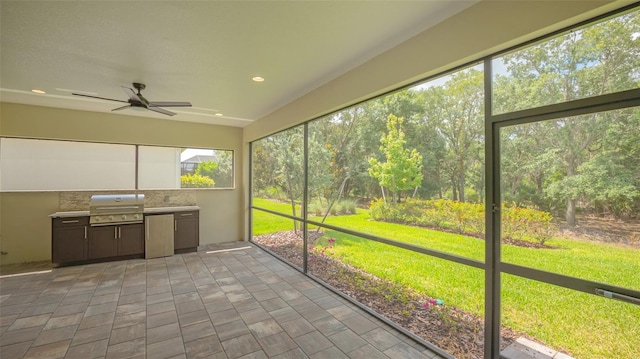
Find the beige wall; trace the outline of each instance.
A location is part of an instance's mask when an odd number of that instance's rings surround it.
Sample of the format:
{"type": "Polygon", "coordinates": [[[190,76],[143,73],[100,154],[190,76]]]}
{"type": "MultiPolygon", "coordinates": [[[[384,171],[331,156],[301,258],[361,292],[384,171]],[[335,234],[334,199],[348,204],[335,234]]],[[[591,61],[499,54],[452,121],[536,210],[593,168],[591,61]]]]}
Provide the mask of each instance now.
{"type": "MultiPolygon", "coordinates": [[[[39,138],[134,144],[212,148],[234,150],[236,158],[235,176],[236,188],[232,190],[196,190],[197,204],[201,207],[200,218],[200,243],[205,244],[243,240],[244,226],[242,211],[243,202],[242,171],[242,128],[210,125],[140,117],[135,117],[104,113],[97,113],[6,103],[0,103],[0,136],[39,138]]],[[[51,224],[48,215],[59,210],[59,192],[0,192],[0,251],[9,253],[0,257],[0,264],[51,260],[51,224]]]]}

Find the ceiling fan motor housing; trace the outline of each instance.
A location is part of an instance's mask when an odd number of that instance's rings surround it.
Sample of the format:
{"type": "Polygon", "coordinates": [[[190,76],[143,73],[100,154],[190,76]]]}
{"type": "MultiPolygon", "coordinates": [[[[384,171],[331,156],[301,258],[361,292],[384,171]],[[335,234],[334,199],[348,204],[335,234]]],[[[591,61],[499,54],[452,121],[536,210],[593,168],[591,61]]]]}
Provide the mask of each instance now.
{"type": "Polygon", "coordinates": [[[138,93],[146,88],[146,85],[141,83],[134,82],[133,84],[132,84],[134,88],[138,90],[138,93]]]}

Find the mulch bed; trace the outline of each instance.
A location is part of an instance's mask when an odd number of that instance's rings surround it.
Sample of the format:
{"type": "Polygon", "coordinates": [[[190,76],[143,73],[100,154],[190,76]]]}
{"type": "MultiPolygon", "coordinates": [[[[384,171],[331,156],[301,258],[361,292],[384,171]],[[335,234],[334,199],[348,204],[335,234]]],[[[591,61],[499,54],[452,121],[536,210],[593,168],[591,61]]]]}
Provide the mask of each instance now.
{"type": "MultiPolygon", "coordinates": [[[[379,278],[321,253],[321,247],[314,250],[311,244],[308,268],[308,272],[321,279],[342,292],[418,336],[460,359],[483,359],[484,342],[483,319],[444,304],[437,304],[437,299],[426,296],[410,289],[379,278]]],[[[302,239],[293,230],[254,237],[254,241],[264,246],[293,264],[302,267],[302,239]]],[[[505,348],[522,335],[503,328],[502,333],[501,347],[505,348]]],[[[323,234],[309,231],[310,244],[323,234]]]]}

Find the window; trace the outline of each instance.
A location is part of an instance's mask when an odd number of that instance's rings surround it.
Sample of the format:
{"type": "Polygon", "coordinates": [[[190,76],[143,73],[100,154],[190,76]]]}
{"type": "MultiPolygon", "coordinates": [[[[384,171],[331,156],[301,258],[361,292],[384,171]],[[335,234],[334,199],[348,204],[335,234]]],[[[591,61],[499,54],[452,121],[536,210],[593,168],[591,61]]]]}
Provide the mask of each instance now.
{"type": "Polygon", "coordinates": [[[0,189],[6,191],[73,190],[110,190],[135,188],[135,146],[94,143],[8,138],[0,138],[0,189]]]}
{"type": "Polygon", "coordinates": [[[138,160],[139,176],[139,189],[200,188],[232,188],[234,183],[233,178],[233,151],[208,149],[159,147],[155,146],[139,146],[138,160]]]}
{"type": "Polygon", "coordinates": [[[8,138],[0,138],[0,191],[98,190],[165,189],[194,188],[234,188],[233,164],[233,151],[207,149],[160,147],[66,141],[8,138]],[[136,164],[138,180],[136,185],[136,164]]]}
{"type": "Polygon", "coordinates": [[[521,110],[637,88],[640,86],[640,12],[636,11],[578,29],[573,29],[561,35],[493,59],[493,84],[494,90],[493,113],[497,114],[521,110]]]}
{"type": "Polygon", "coordinates": [[[411,331],[437,353],[463,358],[494,358],[518,346],[515,342],[531,342],[577,358],[640,357],[640,344],[634,335],[640,313],[640,243],[639,239],[640,183],[640,13],[637,9],[552,36],[504,55],[484,59],[484,65],[471,66],[322,117],[252,143],[251,239],[296,267],[411,331]],[[493,79],[483,77],[491,69],[493,79]]]}

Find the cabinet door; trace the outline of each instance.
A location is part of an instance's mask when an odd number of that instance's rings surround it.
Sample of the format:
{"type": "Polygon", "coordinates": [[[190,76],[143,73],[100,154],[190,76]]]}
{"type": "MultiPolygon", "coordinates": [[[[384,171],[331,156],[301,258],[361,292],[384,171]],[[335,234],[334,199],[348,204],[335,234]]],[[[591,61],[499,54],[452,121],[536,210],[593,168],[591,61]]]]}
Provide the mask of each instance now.
{"type": "Polygon", "coordinates": [[[89,259],[103,258],[114,257],[118,255],[118,243],[117,239],[118,231],[118,226],[103,226],[101,227],[90,227],[89,244],[89,259]]]}
{"type": "Polygon", "coordinates": [[[122,256],[127,255],[144,254],[145,249],[144,236],[144,228],[143,224],[128,224],[118,226],[118,255],[122,256]]]}
{"type": "Polygon", "coordinates": [[[174,214],[175,224],[174,245],[174,249],[177,250],[191,248],[196,248],[199,244],[199,226],[198,211],[192,212],[178,212],[174,214]]]}
{"type": "Polygon", "coordinates": [[[87,226],[63,226],[61,227],[54,227],[52,234],[52,262],[60,264],[70,262],[82,261],[87,259],[87,226]]]}

